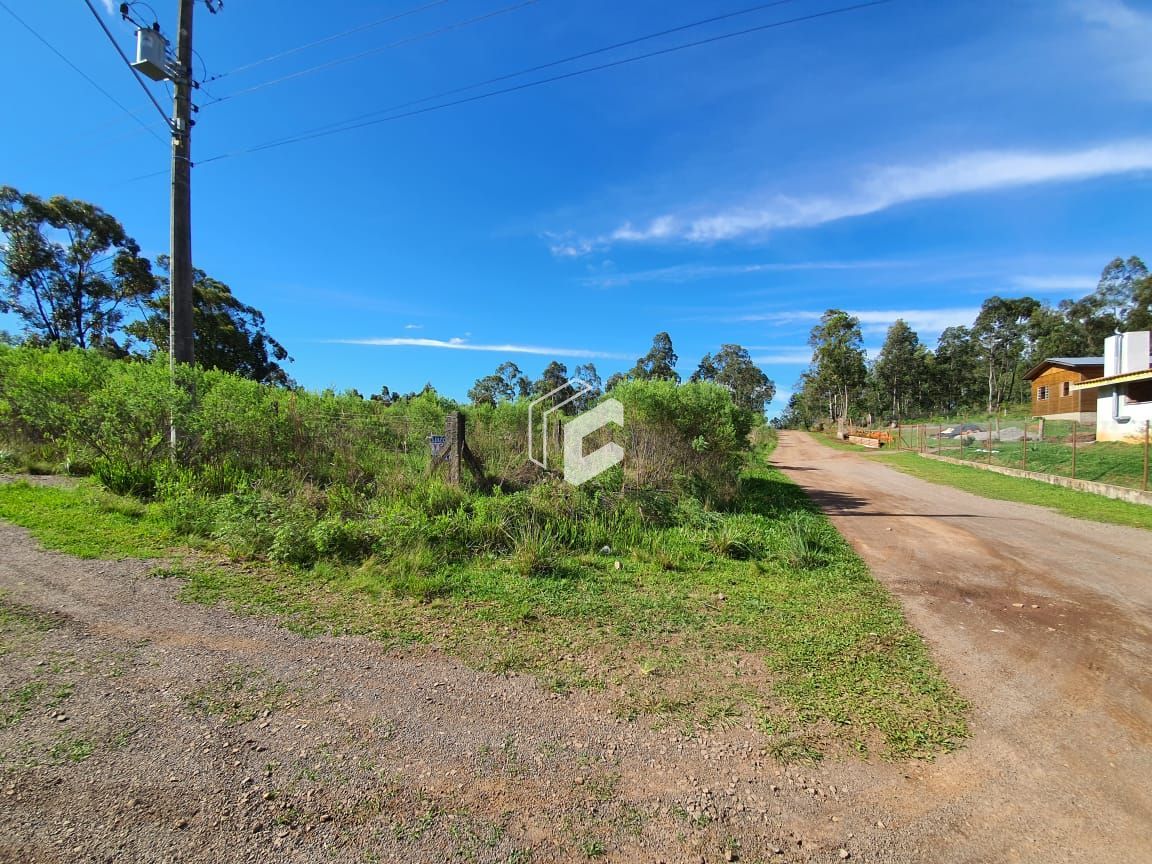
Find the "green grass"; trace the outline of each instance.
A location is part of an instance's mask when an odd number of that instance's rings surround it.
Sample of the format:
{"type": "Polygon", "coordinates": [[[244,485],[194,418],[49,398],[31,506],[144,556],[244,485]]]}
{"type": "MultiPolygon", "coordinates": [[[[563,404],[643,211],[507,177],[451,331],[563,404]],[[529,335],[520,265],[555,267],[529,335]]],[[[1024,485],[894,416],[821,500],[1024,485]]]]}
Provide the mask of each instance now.
{"type": "Polygon", "coordinates": [[[932,482],[950,486],[985,497],[1048,507],[1070,517],[1112,524],[1148,529],[1152,529],[1152,507],[1106,498],[1095,494],[1068,489],[1028,479],[1018,478],[923,458],[912,452],[885,452],[874,458],[903,472],[932,482]]]}
{"type": "Polygon", "coordinates": [[[68,553],[83,558],[157,558],[168,553],[176,539],[155,505],[148,505],[109,493],[85,481],[74,488],[34,486],[24,482],[0,484],[0,517],[30,530],[45,548],[68,553]]]}
{"type": "MultiPolygon", "coordinates": [[[[547,536],[523,536],[509,555],[481,552],[464,561],[438,558],[427,545],[355,563],[322,562],[309,567],[256,563],[184,564],[165,572],[185,579],[184,599],[273,617],[301,633],[368,634],[392,645],[427,645],[445,650],[484,670],[529,673],[557,692],[590,687],[605,691],[618,715],[687,730],[756,722],[780,758],[811,760],[830,752],[866,752],[890,757],[931,756],[955,747],[966,735],[966,706],[943,677],[892,599],[800,489],[769,465],[761,450],[742,479],[740,513],[700,515],[709,528],[679,526],[652,530],[626,552],[574,554],[547,536]]],[[[0,488],[0,514],[27,526],[48,545],[80,554],[155,556],[166,549],[172,534],[149,507],[130,515],[107,509],[107,499],[86,488],[63,490],[26,487],[0,488]]],[[[228,720],[245,717],[261,699],[244,682],[197,694],[194,709],[228,720]]]]}
{"type": "MultiPolygon", "coordinates": [[[[1143,481],[1143,445],[1108,442],[1079,444],[1076,453],[1076,478],[1139,489],[1143,481]]],[[[1022,443],[1006,442],[993,442],[992,464],[1067,477],[1072,477],[1073,449],[1069,444],[1046,440],[1028,442],[1026,448],[1022,443]]],[[[964,448],[963,459],[978,462],[986,462],[988,458],[984,441],[964,448]]],[[[940,454],[960,458],[960,450],[954,445],[940,454]]]]}

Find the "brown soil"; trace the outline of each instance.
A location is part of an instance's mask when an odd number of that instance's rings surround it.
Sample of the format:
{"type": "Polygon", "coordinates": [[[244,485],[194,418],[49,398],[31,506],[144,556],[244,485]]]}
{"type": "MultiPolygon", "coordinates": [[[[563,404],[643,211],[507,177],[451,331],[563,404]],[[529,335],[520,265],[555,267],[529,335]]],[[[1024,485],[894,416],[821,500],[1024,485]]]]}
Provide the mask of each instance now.
{"type": "Polygon", "coordinates": [[[933,646],[941,664],[974,705],[974,738],[965,750],[932,763],[873,764],[847,760],[812,767],[780,766],[762,752],[762,739],[747,727],[690,736],[615,719],[607,700],[596,693],[551,694],[530,679],[479,673],[432,651],[390,651],[361,638],[303,638],[261,621],[181,603],[175,581],[148,577],[148,562],[91,562],[39,550],[23,530],[0,523],[0,592],[30,615],[0,631],[0,862],[615,861],[624,862],[833,861],[1146,861],[1152,812],[1149,684],[1152,534],[1068,520],[1037,508],[989,501],[919,481],[788,433],[775,458],[793,477],[819,497],[933,646]],[[4,723],[28,681],[42,683],[24,702],[26,713],[4,723]]]}

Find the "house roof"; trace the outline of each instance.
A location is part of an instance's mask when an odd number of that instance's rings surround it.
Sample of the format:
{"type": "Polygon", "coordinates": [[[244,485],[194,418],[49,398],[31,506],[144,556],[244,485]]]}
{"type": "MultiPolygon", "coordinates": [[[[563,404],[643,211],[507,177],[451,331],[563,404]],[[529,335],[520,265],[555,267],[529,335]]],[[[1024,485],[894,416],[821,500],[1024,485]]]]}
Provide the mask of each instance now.
{"type": "Polygon", "coordinates": [[[1048,366],[1058,366],[1071,369],[1100,366],[1104,367],[1104,357],[1052,357],[1044,360],[1028,371],[1024,376],[1025,380],[1032,380],[1036,377],[1048,366]]]}
{"type": "Polygon", "coordinates": [[[1083,390],[1097,388],[1122,383],[1148,380],[1152,380],[1152,368],[1082,381],[1071,385],[1071,390],[1083,390]]]}

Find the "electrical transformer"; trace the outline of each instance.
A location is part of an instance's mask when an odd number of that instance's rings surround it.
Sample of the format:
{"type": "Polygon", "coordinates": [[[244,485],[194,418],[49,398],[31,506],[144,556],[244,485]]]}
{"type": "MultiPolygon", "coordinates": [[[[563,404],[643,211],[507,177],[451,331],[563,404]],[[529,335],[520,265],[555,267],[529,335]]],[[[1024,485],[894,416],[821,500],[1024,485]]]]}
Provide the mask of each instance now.
{"type": "Polygon", "coordinates": [[[133,68],[150,78],[157,81],[168,79],[166,52],[166,41],[160,33],[152,29],[139,29],[135,32],[137,37],[136,50],[136,60],[131,64],[133,68]]]}

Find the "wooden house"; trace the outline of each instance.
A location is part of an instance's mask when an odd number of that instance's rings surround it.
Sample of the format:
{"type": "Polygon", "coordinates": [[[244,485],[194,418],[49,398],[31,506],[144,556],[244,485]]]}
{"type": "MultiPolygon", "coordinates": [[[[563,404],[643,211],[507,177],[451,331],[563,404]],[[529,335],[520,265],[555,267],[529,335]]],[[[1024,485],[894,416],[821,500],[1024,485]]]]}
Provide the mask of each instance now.
{"type": "Polygon", "coordinates": [[[1075,389],[1078,384],[1101,377],[1104,373],[1105,363],[1103,357],[1057,357],[1046,359],[1028,371],[1024,377],[1031,382],[1032,416],[1095,423],[1097,412],[1096,393],[1075,389]]]}

